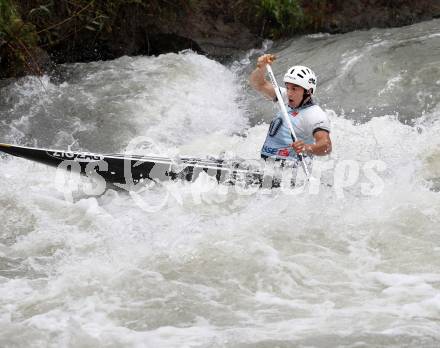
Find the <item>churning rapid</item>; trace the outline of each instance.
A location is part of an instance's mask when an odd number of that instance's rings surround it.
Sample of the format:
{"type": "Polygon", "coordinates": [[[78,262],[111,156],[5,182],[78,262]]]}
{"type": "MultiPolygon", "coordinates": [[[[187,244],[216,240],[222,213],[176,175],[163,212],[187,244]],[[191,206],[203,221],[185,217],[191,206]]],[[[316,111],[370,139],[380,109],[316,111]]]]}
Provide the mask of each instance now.
{"type": "Polygon", "coordinates": [[[0,156],[0,347],[8,347],[358,347],[439,347],[440,337],[440,19],[401,28],[364,31],[340,35],[319,34],[300,37],[248,53],[227,67],[190,51],[153,57],[123,57],[113,61],[64,65],[57,76],[3,81],[0,91],[0,142],[59,149],[73,149],[101,153],[123,152],[135,138],[147,142],[138,151],[169,156],[188,155],[199,157],[223,155],[257,159],[275,106],[251,91],[246,80],[259,54],[266,50],[279,56],[273,67],[279,82],[289,65],[302,64],[310,66],[318,75],[317,99],[332,121],[333,154],[314,163],[328,183],[293,192],[278,189],[249,192],[212,184],[202,177],[194,183],[171,183],[134,194],[109,188],[103,194],[89,195],[80,186],[68,200],[56,170],[17,158],[0,156]]]}

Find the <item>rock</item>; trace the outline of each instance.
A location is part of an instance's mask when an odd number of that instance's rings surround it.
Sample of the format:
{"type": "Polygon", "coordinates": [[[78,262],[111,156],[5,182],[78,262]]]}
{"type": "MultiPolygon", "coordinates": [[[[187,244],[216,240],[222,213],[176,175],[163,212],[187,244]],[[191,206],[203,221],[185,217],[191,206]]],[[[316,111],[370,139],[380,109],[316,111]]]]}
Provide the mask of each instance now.
{"type": "MultiPolygon", "coordinates": [[[[281,26],[271,14],[258,13],[261,3],[257,0],[242,1],[226,0],[195,0],[189,1],[138,0],[129,2],[120,0],[92,3],[84,1],[74,2],[59,0],[50,5],[51,17],[30,16],[30,13],[41,5],[37,0],[14,0],[24,21],[33,24],[39,34],[39,42],[45,45],[46,53],[43,49],[34,48],[30,57],[23,59],[27,54],[16,55],[4,44],[0,43],[0,76],[14,76],[29,73],[38,73],[38,68],[30,68],[36,63],[43,68],[50,65],[47,52],[55,63],[78,62],[113,59],[125,55],[153,55],[190,49],[222,61],[232,58],[247,50],[261,46],[262,36],[277,33],[281,36],[289,36],[292,31],[281,30],[281,26]],[[91,20],[99,14],[105,14],[107,19],[95,28],[90,28],[91,20]],[[81,16],[73,15],[88,8],[81,16]]],[[[436,0],[419,0],[415,2],[408,0],[337,0],[333,1],[303,2],[304,23],[294,31],[296,35],[317,32],[343,33],[353,30],[407,25],[415,22],[440,16],[440,2],[436,0]]]]}
{"type": "Polygon", "coordinates": [[[176,17],[166,18],[160,18],[148,13],[138,4],[129,3],[121,6],[114,24],[116,31],[110,41],[110,51],[116,56],[124,54],[159,54],[169,52],[177,52],[187,48],[216,57],[226,58],[257,46],[261,44],[261,40],[244,25],[236,21],[227,21],[223,13],[210,14],[208,4],[195,10],[176,17]]]}
{"type": "Polygon", "coordinates": [[[46,51],[38,47],[19,48],[7,45],[0,45],[0,78],[15,77],[19,77],[31,74],[32,75],[42,75],[50,69],[52,65],[51,59],[46,51]]]}

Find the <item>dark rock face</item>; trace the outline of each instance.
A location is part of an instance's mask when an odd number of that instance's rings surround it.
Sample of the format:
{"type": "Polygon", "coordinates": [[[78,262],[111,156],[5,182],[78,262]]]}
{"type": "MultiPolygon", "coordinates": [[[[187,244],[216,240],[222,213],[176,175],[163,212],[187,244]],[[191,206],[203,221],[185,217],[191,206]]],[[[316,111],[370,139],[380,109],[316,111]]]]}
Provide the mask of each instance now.
{"type": "MultiPolygon", "coordinates": [[[[177,52],[188,49],[220,59],[228,58],[240,52],[260,45],[262,40],[250,31],[245,24],[228,17],[226,13],[213,11],[209,1],[199,1],[201,6],[193,8],[183,8],[172,14],[158,15],[149,11],[139,3],[124,3],[120,5],[111,23],[111,31],[97,34],[83,29],[75,36],[51,46],[48,51],[53,60],[58,63],[112,59],[125,55],[156,55],[169,52],[177,52]]],[[[60,7],[58,13],[61,17],[64,8],[60,7]]],[[[61,28],[60,31],[69,32],[69,28],[61,28]]]]}
{"type": "Polygon", "coordinates": [[[44,71],[48,71],[53,65],[48,53],[44,50],[38,47],[32,47],[25,50],[15,48],[12,50],[7,50],[5,46],[0,44],[0,78],[4,78],[28,75],[41,75],[44,71]],[[17,59],[17,54],[20,54],[22,58],[17,59]]]}
{"type": "MultiPolygon", "coordinates": [[[[231,0],[198,0],[194,6],[175,8],[175,15],[164,18],[148,11],[137,3],[128,3],[121,5],[113,25],[115,29],[111,34],[104,37],[97,50],[104,59],[113,58],[126,54],[130,55],[143,54],[152,55],[189,49],[208,55],[220,60],[229,58],[240,52],[261,46],[263,36],[270,34],[270,28],[264,18],[259,18],[255,12],[256,1],[249,0],[246,4],[231,0]]],[[[389,27],[406,25],[440,16],[440,2],[431,0],[419,0],[415,2],[407,0],[335,0],[320,2],[326,5],[318,11],[308,2],[303,2],[304,13],[312,20],[298,34],[317,32],[342,33],[354,30],[367,29],[374,27],[389,27]]]]}
{"type": "MultiPolygon", "coordinates": [[[[50,18],[45,17],[46,23],[40,18],[30,15],[32,10],[39,6],[42,1],[32,0],[15,0],[22,19],[35,25],[36,32],[45,34],[47,39],[40,39],[40,48],[34,46],[30,51],[34,56],[29,59],[31,63],[14,66],[14,59],[4,43],[0,42],[0,76],[18,76],[29,73],[38,73],[39,69],[49,66],[47,52],[53,62],[58,63],[114,59],[123,55],[153,55],[190,49],[220,60],[228,59],[245,50],[261,46],[262,38],[271,36],[271,30],[277,24],[257,11],[260,0],[239,1],[229,0],[195,0],[189,1],[177,0],[172,2],[163,0],[90,2],[78,3],[76,8],[70,8],[75,3],[65,0],[54,1],[50,18]],[[99,29],[87,30],[87,18],[91,18],[102,11],[108,11],[105,26],[99,29]],[[47,31],[47,20],[55,25],[47,31]],[[36,69],[30,68],[32,61],[37,64],[36,69]],[[82,17],[76,13],[82,13],[82,17]]],[[[294,34],[318,32],[343,33],[348,31],[378,27],[386,27],[406,25],[440,16],[440,0],[318,0],[311,2],[301,1],[305,24],[300,29],[295,30],[294,34]]],[[[276,32],[286,36],[293,36],[291,32],[280,32],[278,27],[276,32]]]]}
{"type": "Polygon", "coordinates": [[[123,55],[137,55],[141,54],[148,55],[156,55],[169,52],[176,52],[189,48],[202,53],[201,47],[191,38],[191,35],[182,35],[179,31],[185,21],[184,17],[171,20],[169,24],[162,19],[154,17],[154,15],[147,12],[138,4],[126,4],[121,6],[112,26],[115,30],[106,38],[107,44],[107,50],[111,56],[116,57],[123,55]]]}
{"type": "MultiPolygon", "coordinates": [[[[261,45],[262,39],[252,32],[248,24],[241,22],[238,18],[234,18],[231,13],[232,9],[226,5],[226,10],[223,6],[218,7],[212,6],[209,1],[201,2],[201,6],[187,16],[186,22],[178,31],[180,35],[193,39],[206,54],[216,57],[229,57],[234,55],[241,51],[250,49],[261,45]]],[[[227,5],[229,1],[222,1],[227,5]]]]}
{"type": "MultiPolygon", "coordinates": [[[[119,33],[108,39],[110,43],[108,51],[112,57],[124,54],[157,54],[189,48],[221,60],[233,56],[237,53],[261,46],[262,37],[270,35],[270,22],[256,14],[257,1],[251,0],[244,2],[229,0],[197,0],[195,6],[189,6],[176,11],[176,15],[172,18],[165,19],[157,17],[154,13],[146,13],[136,4],[126,4],[121,6],[115,23],[119,33]]],[[[303,10],[309,21],[297,34],[318,32],[342,33],[354,30],[367,29],[375,27],[391,27],[407,25],[440,16],[440,0],[338,0],[328,1],[322,0],[317,2],[302,1],[303,10]]]]}
{"type": "Polygon", "coordinates": [[[253,34],[244,24],[227,18],[225,13],[210,13],[211,7],[208,1],[202,1],[200,7],[183,9],[173,18],[156,18],[153,14],[145,13],[137,4],[127,4],[122,6],[113,26],[119,29],[110,40],[109,51],[116,56],[124,54],[142,54],[155,55],[168,52],[177,52],[184,49],[192,49],[198,52],[221,58],[229,57],[240,51],[252,48],[260,44],[261,40],[253,34]]]}

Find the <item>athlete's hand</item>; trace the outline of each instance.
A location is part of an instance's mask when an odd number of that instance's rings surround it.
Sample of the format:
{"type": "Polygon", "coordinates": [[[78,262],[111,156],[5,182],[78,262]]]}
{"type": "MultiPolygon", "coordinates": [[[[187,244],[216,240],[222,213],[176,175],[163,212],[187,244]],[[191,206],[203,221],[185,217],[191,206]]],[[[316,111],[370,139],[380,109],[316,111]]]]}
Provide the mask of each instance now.
{"type": "Polygon", "coordinates": [[[293,143],[292,142],[291,146],[295,151],[298,154],[300,154],[306,151],[306,144],[302,141],[297,141],[293,143]]]}
{"type": "Polygon", "coordinates": [[[260,68],[264,67],[268,64],[272,64],[276,59],[276,56],[271,54],[265,54],[261,56],[260,56],[257,61],[257,67],[260,68]]]}

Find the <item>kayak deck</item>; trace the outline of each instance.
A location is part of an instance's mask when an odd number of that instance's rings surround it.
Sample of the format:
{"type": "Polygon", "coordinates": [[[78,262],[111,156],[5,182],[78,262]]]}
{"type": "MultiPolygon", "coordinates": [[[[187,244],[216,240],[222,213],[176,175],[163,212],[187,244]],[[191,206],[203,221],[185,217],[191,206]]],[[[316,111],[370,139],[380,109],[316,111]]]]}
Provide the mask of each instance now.
{"type": "Polygon", "coordinates": [[[194,181],[203,173],[214,178],[218,183],[252,185],[257,185],[261,187],[274,187],[279,186],[279,180],[271,173],[267,174],[262,161],[240,159],[236,160],[185,158],[170,158],[166,157],[118,154],[110,154],[104,155],[85,152],[53,150],[6,144],[0,144],[0,151],[10,155],[27,159],[36,162],[68,170],[75,170],[85,175],[89,176],[95,173],[104,178],[107,183],[127,185],[136,184],[145,180],[162,181],[178,180],[189,181],[194,181]]]}

